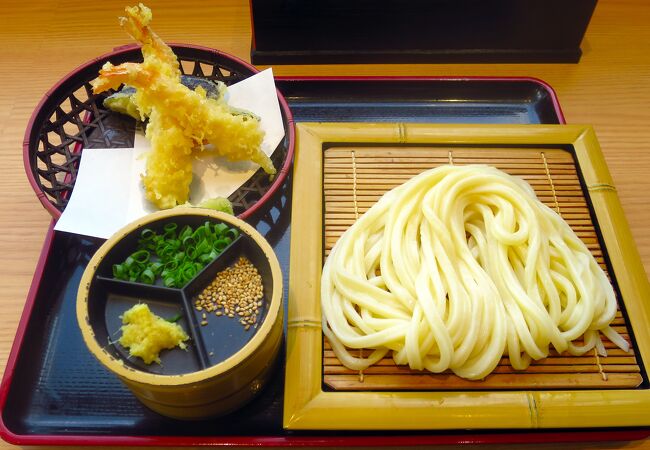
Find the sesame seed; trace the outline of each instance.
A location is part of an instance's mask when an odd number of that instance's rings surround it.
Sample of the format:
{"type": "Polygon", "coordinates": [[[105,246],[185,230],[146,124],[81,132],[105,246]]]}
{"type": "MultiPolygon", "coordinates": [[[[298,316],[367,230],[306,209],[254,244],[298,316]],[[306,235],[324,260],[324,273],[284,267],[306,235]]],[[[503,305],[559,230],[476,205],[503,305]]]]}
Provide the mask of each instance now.
{"type": "MultiPolygon", "coordinates": [[[[215,311],[216,316],[226,315],[231,318],[238,317],[241,324],[248,330],[252,324],[257,322],[259,309],[262,305],[263,291],[262,278],[257,269],[248,259],[242,256],[231,266],[218,273],[212,282],[198,295],[195,306],[198,311],[205,310],[209,312],[215,311]]],[[[207,324],[205,312],[202,316],[207,324]]]]}

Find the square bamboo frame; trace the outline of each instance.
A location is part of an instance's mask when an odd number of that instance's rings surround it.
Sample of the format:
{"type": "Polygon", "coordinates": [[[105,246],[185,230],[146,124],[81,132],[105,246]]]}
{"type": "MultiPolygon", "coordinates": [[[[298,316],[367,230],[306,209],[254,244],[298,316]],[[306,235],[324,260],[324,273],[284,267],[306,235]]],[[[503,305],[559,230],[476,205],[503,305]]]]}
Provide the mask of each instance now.
{"type": "Polygon", "coordinates": [[[287,355],[284,406],[284,427],[288,429],[363,430],[535,429],[619,427],[650,427],[650,389],[584,390],[373,392],[350,392],[324,391],[322,387],[322,334],[320,300],[320,283],[323,255],[323,150],[329,144],[374,144],[491,145],[556,146],[572,150],[593,207],[636,341],[636,350],[646,368],[650,362],[650,286],[594,131],[588,125],[465,125],[321,123],[297,125],[297,151],[294,164],[292,227],[288,310],[287,355]]]}

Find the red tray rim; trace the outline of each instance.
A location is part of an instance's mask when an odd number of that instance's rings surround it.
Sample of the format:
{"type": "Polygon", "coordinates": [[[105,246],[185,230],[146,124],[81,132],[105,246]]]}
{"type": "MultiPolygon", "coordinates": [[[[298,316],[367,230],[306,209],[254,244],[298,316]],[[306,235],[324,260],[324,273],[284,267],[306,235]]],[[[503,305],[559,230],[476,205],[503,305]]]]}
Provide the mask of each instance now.
{"type": "MultiPolygon", "coordinates": [[[[301,436],[127,436],[77,435],[38,435],[16,434],[9,429],[4,421],[5,407],[17,360],[24,339],[27,326],[35,305],[35,300],[53,240],[55,219],[51,220],[37,264],[0,386],[0,437],[10,444],[22,445],[121,446],[134,446],[153,447],[221,445],[226,446],[298,447],[306,446],[397,446],[469,444],[512,444],[538,442],[566,442],[638,440],[650,437],[650,429],[559,430],[520,432],[455,432],[426,435],[420,434],[357,436],[307,435],[301,436]]],[[[552,87],[542,80],[532,77],[440,76],[333,76],[279,76],[276,81],[358,81],[362,82],[383,81],[502,81],[506,82],[525,81],[536,83],[543,87],[548,93],[560,123],[566,123],[556,94],[552,87]]],[[[286,175],[290,166],[282,169],[286,175]]],[[[27,128],[32,126],[31,120],[27,128]]]]}

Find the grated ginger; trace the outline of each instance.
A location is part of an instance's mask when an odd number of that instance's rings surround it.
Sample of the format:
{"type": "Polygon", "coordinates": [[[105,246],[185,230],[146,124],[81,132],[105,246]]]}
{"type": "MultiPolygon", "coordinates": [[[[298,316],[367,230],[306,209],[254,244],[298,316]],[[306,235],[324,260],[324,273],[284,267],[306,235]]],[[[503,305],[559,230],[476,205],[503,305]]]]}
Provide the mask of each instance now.
{"type": "Polygon", "coordinates": [[[177,346],[183,349],[187,348],[184,341],[189,340],[188,336],[180,325],[168,321],[152,313],[147,304],[137,304],[125,312],[122,317],[124,325],[121,327],[122,335],[118,343],[129,349],[129,355],[139,357],[147,364],[154,362],[161,363],[159,355],[163,349],[171,349],[177,346]]]}

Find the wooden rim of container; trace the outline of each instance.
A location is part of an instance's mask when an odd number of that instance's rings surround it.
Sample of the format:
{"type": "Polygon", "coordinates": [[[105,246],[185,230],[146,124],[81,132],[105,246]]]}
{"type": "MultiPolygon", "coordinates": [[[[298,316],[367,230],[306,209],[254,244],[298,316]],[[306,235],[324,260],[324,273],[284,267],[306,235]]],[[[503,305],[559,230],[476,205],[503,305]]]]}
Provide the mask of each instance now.
{"type": "Polygon", "coordinates": [[[228,372],[243,362],[255,352],[270,333],[279,313],[282,303],[283,281],[279,262],[269,243],[249,224],[231,215],[217,211],[196,208],[182,207],[152,213],[123,227],[102,245],[90,260],[82,276],[77,296],[76,313],[79,326],[84,340],[91,353],[106,367],[115,374],[132,382],[160,386],[175,386],[197,383],[228,372]],[[89,320],[88,307],[90,285],[95,274],[95,269],[112,248],[125,236],[137,228],[164,218],[190,215],[209,217],[229,223],[253,239],[263,252],[269,262],[273,283],[271,299],[266,316],[254,336],[242,348],[220,363],[199,371],[178,375],[163,375],[144,372],[127,366],[120,360],[109,354],[97,341],[89,320]]]}

